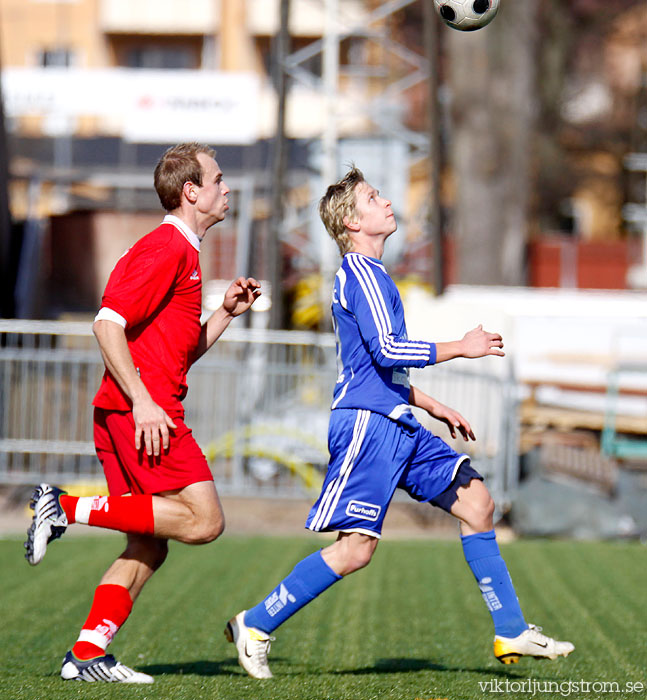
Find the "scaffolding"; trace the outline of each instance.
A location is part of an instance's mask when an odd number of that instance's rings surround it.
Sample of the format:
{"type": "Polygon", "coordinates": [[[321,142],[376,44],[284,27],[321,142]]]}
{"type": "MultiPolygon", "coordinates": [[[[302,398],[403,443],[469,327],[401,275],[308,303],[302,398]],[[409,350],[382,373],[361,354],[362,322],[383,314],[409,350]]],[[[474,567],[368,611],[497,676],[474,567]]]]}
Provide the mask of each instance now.
{"type": "MultiPolygon", "coordinates": [[[[396,210],[404,205],[411,167],[425,161],[429,163],[430,195],[427,199],[429,210],[423,215],[432,236],[440,250],[439,162],[440,154],[436,59],[437,51],[437,20],[429,3],[413,0],[366,1],[366,14],[359,19],[351,14],[340,0],[320,0],[325,10],[323,36],[281,58],[282,70],[291,78],[291,85],[319,91],[324,97],[324,127],[311,147],[311,161],[317,174],[312,180],[311,190],[319,193],[343,174],[350,162],[362,158],[362,170],[377,188],[389,193],[396,210]],[[403,10],[417,5],[421,7],[424,20],[423,45],[418,52],[406,45],[393,29],[403,10]],[[417,131],[406,124],[406,92],[416,86],[429,84],[429,129],[417,131]],[[346,60],[340,60],[343,48],[346,60]]],[[[332,280],[336,266],[337,251],[311,210],[300,216],[286,211],[288,219],[282,228],[287,241],[295,228],[307,226],[309,232],[310,258],[317,261],[322,280],[332,280]]],[[[406,231],[402,231],[399,241],[390,246],[391,257],[397,257],[404,243],[406,231]]],[[[434,270],[434,287],[441,292],[443,286],[439,268],[434,270]]],[[[328,290],[324,284],[321,301],[327,300],[328,290]]],[[[402,230],[407,224],[400,217],[402,230]]],[[[284,22],[290,21],[286,12],[284,22]]],[[[280,117],[276,122],[283,127],[280,117]]]]}

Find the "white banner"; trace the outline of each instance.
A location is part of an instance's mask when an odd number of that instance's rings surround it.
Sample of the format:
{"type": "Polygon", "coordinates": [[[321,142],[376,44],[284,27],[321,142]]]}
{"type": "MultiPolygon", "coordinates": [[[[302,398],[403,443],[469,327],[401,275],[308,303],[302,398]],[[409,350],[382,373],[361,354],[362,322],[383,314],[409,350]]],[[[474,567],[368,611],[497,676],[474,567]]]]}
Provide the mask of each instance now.
{"type": "Polygon", "coordinates": [[[260,93],[260,80],[255,74],[184,70],[166,70],[42,68],[7,68],[2,71],[2,89],[7,117],[17,117],[33,115],[64,123],[72,117],[98,116],[111,126],[110,130],[133,142],[168,142],[195,140],[218,144],[246,144],[256,141],[259,132],[258,117],[260,93]]]}

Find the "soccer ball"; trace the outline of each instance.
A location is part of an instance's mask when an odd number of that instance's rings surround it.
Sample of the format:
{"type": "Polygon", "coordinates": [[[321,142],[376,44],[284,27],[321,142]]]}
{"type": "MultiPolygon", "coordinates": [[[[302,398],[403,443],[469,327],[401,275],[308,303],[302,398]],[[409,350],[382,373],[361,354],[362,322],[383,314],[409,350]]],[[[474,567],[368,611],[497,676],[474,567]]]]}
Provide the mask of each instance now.
{"type": "Polygon", "coordinates": [[[500,0],[433,0],[436,10],[444,22],[452,28],[463,31],[471,31],[479,29],[490,23],[497,14],[500,0]]]}

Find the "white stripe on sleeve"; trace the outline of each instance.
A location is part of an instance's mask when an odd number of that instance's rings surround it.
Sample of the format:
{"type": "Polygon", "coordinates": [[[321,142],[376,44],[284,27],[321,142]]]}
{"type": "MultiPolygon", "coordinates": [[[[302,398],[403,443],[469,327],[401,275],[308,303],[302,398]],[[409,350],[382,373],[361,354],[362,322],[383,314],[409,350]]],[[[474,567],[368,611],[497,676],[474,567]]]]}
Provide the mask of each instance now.
{"type": "Polygon", "coordinates": [[[95,322],[99,320],[108,320],[116,323],[120,325],[124,328],[128,327],[127,326],[127,322],[125,318],[116,312],[111,309],[107,307],[101,307],[94,320],[95,322]]]}
{"type": "Polygon", "coordinates": [[[391,322],[383,295],[369,262],[358,256],[349,255],[348,260],[367,301],[377,331],[382,355],[389,359],[400,360],[420,360],[428,362],[430,355],[429,344],[412,341],[396,341],[393,337],[391,322]]]}

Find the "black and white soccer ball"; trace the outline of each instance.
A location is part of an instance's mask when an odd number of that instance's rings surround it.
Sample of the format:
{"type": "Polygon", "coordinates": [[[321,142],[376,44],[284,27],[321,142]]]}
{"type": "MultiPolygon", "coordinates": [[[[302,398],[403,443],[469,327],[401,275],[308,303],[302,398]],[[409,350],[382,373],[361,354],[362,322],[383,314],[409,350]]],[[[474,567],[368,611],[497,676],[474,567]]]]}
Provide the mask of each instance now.
{"type": "Polygon", "coordinates": [[[442,20],[452,28],[463,31],[471,31],[479,29],[490,23],[498,12],[500,0],[433,0],[435,8],[442,20]]]}

